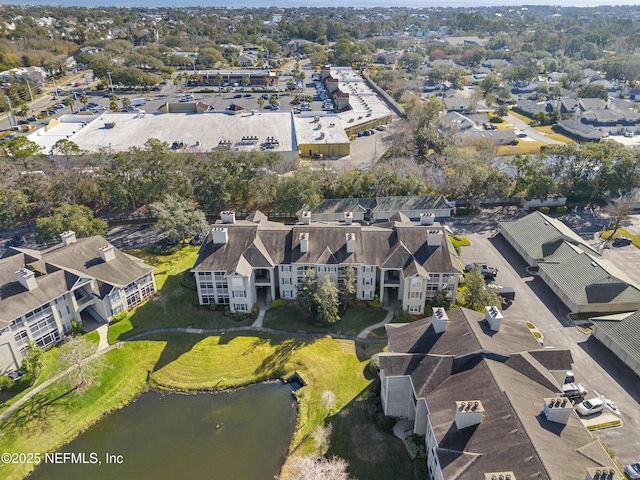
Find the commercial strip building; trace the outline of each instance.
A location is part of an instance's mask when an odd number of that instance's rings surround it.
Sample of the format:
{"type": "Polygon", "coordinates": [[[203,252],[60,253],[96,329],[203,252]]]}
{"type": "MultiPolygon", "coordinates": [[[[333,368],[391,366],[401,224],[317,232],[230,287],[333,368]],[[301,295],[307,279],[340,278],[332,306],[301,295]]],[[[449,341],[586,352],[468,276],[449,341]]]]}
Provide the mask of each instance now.
{"type": "Polygon", "coordinates": [[[572,357],[568,350],[542,349],[523,321],[505,318],[495,307],[487,307],[487,315],[463,308],[447,311],[435,308],[434,316],[408,324],[387,324],[389,351],[380,354],[381,401],[386,415],[406,420],[406,434],[424,435],[430,478],[437,480],[522,479],[622,480],[620,474],[605,450],[588,432],[567,400],[558,397],[561,387],[552,373],[571,369],[572,357]]]}
{"type": "Polygon", "coordinates": [[[63,243],[43,251],[14,247],[9,248],[0,260],[0,372],[4,373],[17,369],[23,360],[28,341],[32,340],[41,348],[60,341],[61,337],[72,328],[72,321],[80,322],[89,318],[101,323],[109,321],[119,312],[129,310],[156,292],[156,287],[152,267],[108,244],[104,238],[97,236],[77,239],[74,232],[69,231],[62,234],[63,243]]]}
{"type": "Polygon", "coordinates": [[[535,267],[543,280],[572,312],[596,312],[609,313],[640,310],[640,287],[624,273],[587,244],[574,232],[560,221],[536,211],[516,221],[500,223],[500,232],[531,267],[535,267]]]}
{"type": "Polygon", "coordinates": [[[303,216],[303,221],[295,225],[286,225],[270,221],[262,212],[256,212],[243,221],[237,221],[233,212],[223,212],[219,223],[214,224],[200,250],[197,261],[192,269],[196,279],[200,304],[228,304],[231,311],[247,312],[258,302],[269,304],[276,297],[293,301],[308,269],[314,268],[318,276],[328,275],[338,286],[342,281],[345,267],[352,266],[356,272],[357,298],[362,300],[378,298],[386,305],[393,305],[399,302],[406,311],[418,314],[424,312],[424,305],[441,289],[454,301],[459,277],[461,273],[454,249],[444,229],[425,215],[423,222],[412,222],[403,214],[395,214],[388,221],[369,225],[353,224],[351,212],[343,212],[345,221],[338,223],[314,223],[309,212],[303,216]]]}
{"type": "Polygon", "coordinates": [[[589,319],[593,324],[592,336],[596,338],[600,341],[625,363],[625,364],[640,377],[640,311],[622,313],[604,316],[592,317],[589,319]]]}

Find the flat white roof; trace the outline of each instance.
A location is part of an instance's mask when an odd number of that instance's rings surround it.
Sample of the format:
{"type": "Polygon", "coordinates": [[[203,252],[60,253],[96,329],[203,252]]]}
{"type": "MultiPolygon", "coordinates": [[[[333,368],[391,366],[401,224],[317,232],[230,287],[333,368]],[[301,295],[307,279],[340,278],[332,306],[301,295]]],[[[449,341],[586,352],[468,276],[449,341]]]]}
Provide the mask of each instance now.
{"type": "Polygon", "coordinates": [[[30,135],[29,139],[38,143],[47,154],[55,142],[62,138],[67,138],[77,144],[81,149],[92,152],[105,148],[109,148],[114,151],[125,151],[132,147],[143,147],[149,138],[154,138],[171,144],[175,141],[184,142],[186,151],[199,152],[206,152],[218,147],[220,141],[229,141],[231,150],[252,150],[261,146],[268,137],[279,141],[273,152],[297,152],[298,146],[295,140],[294,125],[291,112],[273,112],[252,114],[249,110],[233,115],[221,112],[187,113],[147,113],[143,115],[135,113],[104,113],[98,116],[90,123],[83,127],[75,120],[80,119],[87,122],[86,117],[78,115],[61,116],[61,124],[46,132],[42,128],[30,135]],[[106,128],[105,123],[115,122],[114,128],[106,128]],[[256,142],[248,141],[246,137],[258,137],[256,142]]]}
{"type": "Polygon", "coordinates": [[[369,88],[360,74],[349,67],[331,67],[331,77],[338,79],[339,90],[349,94],[349,102],[351,109],[347,111],[338,113],[343,123],[346,127],[354,125],[378,118],[389,116],[391,112],[385,102],[380,99],[376,93],[369,88]]]}
{"type": "Polygon", "coordinates": [[[338,115],[333,114],[329,115],[318,115],[317,112],[306,112],[294,116],[294,121],[298,144],[330,144],[349,143],[349,139],[345,132],[343,125],[338,115]]]}

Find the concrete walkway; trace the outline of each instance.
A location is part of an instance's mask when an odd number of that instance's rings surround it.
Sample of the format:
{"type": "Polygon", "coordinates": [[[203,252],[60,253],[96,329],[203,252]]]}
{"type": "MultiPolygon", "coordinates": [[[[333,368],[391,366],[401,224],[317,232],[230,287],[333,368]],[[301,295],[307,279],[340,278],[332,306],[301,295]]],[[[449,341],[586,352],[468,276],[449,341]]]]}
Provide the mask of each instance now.
{"type": "Polygon", "coordinates": [[[366,338],[370,332],[387,324],[391,322],[394,313],[393,310],[388,310],[388,312],[384,319],[380,322],[376,324],[370,326],[366,328],[357,335],[358,339],[366,338]]]}
{"type": "Polygon", "coordinates": [[[255,321],[254,322],[252,325],[252,327],[261,327],[263,326],[263,322],[266,311],[267,310],[260,309],[255,321]]]}
{"type": "Polygon", "coordinates": [[[99,326],[96,330],[98,331],[99,335],[99,344],[97,349],[97,353],[109,347],[108,336],[108,323],[104,323],[99,326]]]}

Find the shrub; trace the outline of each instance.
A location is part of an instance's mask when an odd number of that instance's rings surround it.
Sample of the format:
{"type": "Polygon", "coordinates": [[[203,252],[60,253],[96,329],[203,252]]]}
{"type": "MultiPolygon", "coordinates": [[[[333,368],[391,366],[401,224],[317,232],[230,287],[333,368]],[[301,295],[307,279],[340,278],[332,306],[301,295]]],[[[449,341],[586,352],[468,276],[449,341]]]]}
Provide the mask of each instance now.
{"type": "Polygon", "coordinates": [[[218,310],[218,305],[213,303],[210,303],[208,307],[210,311],[214,311],[218,310]]]}
{"type": "Polygon", "coordinates": [[[568,207],[566,206],[558,206],[556,211],[557,211],[558,214],[562,214],[567,213],[568,209],[568,207]]]}
{"type": "Polygon", "coordinates": [[[497,116],[493,116],[489,118],[489,122],[492,123],[503,123],[504,121],[503,119],[497,116]]]}
{"type": "Polygon", "coordinates": [[[388,433],[391,433],[396,422],[394,418],[386,416],[380,411],[375,418],[375,422],[378,427],[382,430],[388,433]]]}
{"type": "Polygon", "coordinates": [[[197,291],[197,287],[195,278],[192,273],[188,270],[187,270],[182,273],[182,274],[180,278],[180,284],[184,287],[191,290],[196,291],[197,291]]]}
{"type": "Polygon", "coordinates": [[[271,308],[281,308],[287,305],[287,301],[283,299],[278,298],[278,299],[273,300],[271,304],[271,308]]]}
{"type": "Polygon", "coordinates": [[[254,317],[254,318],[258,316],[259,312],[259,308],[256,306],[254,306],[251,310],[251,316],[254,317]]]}
{"type": "Polygon", "coordinates": [[[404,444],[406,449],[409,456],[412,461],[421,458],[426,458],[425,441],[425,437],[416,434],[412,434],[404,439],[404,444]]]}
{"type": "Polygon", "coordinates": [[[367,302],[367,306],[374,309],[378,309],[382,308],[382,304],[376,299],[372,300],[368,300],[367,302]]]}
{"type": "Polygon", "coordinates": [[[379,355],[375,354],[371,356],[369,363],[367,366],[368,369],[371,374],[376,375],[379,373],[380,369],[380,362],[379,355]]]}
{"type": "Polygon", "coordinates": [[[71,332],[73,336],[81,335],[81,334],[85,333],[84,326],[84,322],[82,321],[79,322],[74,319],[75,320],[71,320],[71,325],[72,329],[71,332]]]}
{"type": "Polygon", "coordinates": [[[117,323],[127,318],[128,316],[128,312],[125,310],[123,310],[112,317],[111,323],[117,323]]]}
{"type": "Polygon", "coordinates": [[[541,213],[546,214],[548,214],[550,211],[550,207],[546,206],[540,206],[538,209],[541,213]]]}
{"type": "Polygon", "coordinates": [[[14,381],[9,377],[5,375],[1,375],[3,376],[0,376],[0,392],[3,391],[9,390],[14,385],[14,381]]]}
{"type": "Polygon", "coordinates": [[[397,305],[394,309],[394,314],[392,322],[395,323],[410,323],[416,319],[407,311],[403,310],[401,306],[397,305]]]}
{"type": "Polygon", "coordinates": [[[241,321],[245,316],[245,314],[241,312],[237,311],[233,313],[234,320],[239,321],[241,321]]]}

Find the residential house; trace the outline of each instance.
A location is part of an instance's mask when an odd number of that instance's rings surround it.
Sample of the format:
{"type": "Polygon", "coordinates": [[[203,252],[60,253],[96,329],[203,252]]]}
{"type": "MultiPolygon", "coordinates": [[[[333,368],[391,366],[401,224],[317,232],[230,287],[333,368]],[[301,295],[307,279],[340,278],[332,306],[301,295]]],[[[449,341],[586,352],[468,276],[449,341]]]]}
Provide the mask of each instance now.
{"type": "Polygon", "coordinates": [[[79,323],[85,319],[92,319],[98,322],[109,322],[115,314],[132,308],[156,292],[156,287],[152,267],[108,244],[105,239],[99,236],[77,239],[74,232],[69,231],[62,234],[63,243],[43,251],[14,247],[9,248],[0,260],[0,372],[4,373],[17,369],[25,355],[25,349],[30,339],[43,348],[60,341],[65,332],[69,331],[74,320],[79,323]]]}
{"type": "Polygon", "coordinates": [[[549,114],[553,112],[556,107],[555,102],[545,101],[537,101],[526,99],[519,99],[517,103],[517,109],[521,111],[527,115],[532,116],[539,112],[544,112],[545,114],[549,114]]]}
{"type": "Polygon", "coordinates": [[[460,96],[444,97],[443,102],[448,112],[467,112],[471,111],[471,108],[469,99],[460,96]]]}
{"type": "Polygon", "coordinates": [[[512,83],[511,88],[511,92],[515,95],[531,95],[538,91],[539,86],[538,82],[522,81],[517,81],[512,83]]]}
{"type": "Polygon", "coordinates": [[[518,220],[500,223],[500,232],[531,267],[536,267],[541,278],[572,312],[615,312],[640,310],[640,287],[624,273],[587,244],[574,232],[560,221],[536,211],[518,220]]]}
{"type": "Polygon", "coordinates": [[[222,212],[220,222],[214,224],[201,249],[192,271],[195,276],[200,304],[228,304],[231,312],[248,312],[258,302],[269,303],[276,297],[290,300],[294,299],[307,271],[313,268],[318,276],[328,275],[337,284],[341,284],[345,267],[352,266],[356,273],[357,298],[364,301],[378,296],[385,305],[393,305],[400,302],[405,310],[418,314],[424,311],[425,302],[443,289],[453,301],[461,272],[454,249],[443,227],[433,222],[433,217],[424,214],[420,222],[412,222],[402,213],[394,214],[388,222],[368,226],[353,222],[352,215],[345,211],[344,223],[317,223],[312,221],[310,212],[303,213],[303,222],[292,225],[271,222],[262,212],[256,212],[243,221],[236,221],[234,212],[222,212]]]}
{"type": "Polygon", "coordinates": [[[408,324],[387,324],[388,351],[380,354],[381,400],[385,415],[401,419],[398,430],[424,436],[429,476],[433,480],[522,479],[528,478],[580,480],[598,478],[604,469],[606,479],[619,480],[623,478],[604,449],[582,424],[569,401],[559,397],[561,387],[553,373],[571,368],[572,358],[569,350],[541,348],[522,320],[505,318],[497,308],[488,306],[486,315],[462,307],[448,311],[436,307],[433,316],[408,324]]]}
{"type": "Polygon", "coordinates": [[[486,130],[478,126],[476,122],[468,117],[455,112],[450,112],[440,118],[439,122],[442,130],[447,130],[459,141],[463,142],[469,139],[478,138],[483,138],[491,140],[495,145],[506,145],[512,143],[516,138],[515,130],[486,130]]]}
{"type": "Polygon", "coordinates": [[[253,66],[257,63],[258,59],[258,55],[252,52],[243,52],[242,54],[238,55],[237,60],[240,66],[244,67],[248,67],[253,66]]]}

